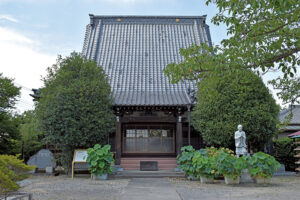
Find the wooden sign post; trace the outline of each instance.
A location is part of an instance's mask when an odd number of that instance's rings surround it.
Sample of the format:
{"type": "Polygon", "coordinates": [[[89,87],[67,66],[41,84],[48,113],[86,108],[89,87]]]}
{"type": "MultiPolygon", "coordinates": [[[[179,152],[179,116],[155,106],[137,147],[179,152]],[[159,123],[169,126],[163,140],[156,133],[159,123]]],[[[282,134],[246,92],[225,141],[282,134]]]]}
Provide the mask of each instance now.
{"type": "Polygon", "coordinates": [[[87,149],[78,149],[74,151],[73,159],[72,164],[72,180],[74,177],[74,165],[77,163],[87,163],[87,161],[86,161],[88,156],[87,151],[87,149]]]}

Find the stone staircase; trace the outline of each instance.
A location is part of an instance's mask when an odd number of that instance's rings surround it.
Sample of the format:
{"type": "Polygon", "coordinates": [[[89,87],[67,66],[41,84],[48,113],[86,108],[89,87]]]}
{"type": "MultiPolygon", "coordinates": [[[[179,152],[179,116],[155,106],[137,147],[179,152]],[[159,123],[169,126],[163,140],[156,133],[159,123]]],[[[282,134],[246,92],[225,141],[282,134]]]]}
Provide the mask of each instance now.
{"type": "Polygon", "coordinates": [[[121,167],[125,170],[140,170],[140,162],[143,161],[157,161],[158,163],[158,170],[174,170],[177,166],[177,162],[176,157],[135,157],[133,158],[129,157],[121,158],[121,167]]]}

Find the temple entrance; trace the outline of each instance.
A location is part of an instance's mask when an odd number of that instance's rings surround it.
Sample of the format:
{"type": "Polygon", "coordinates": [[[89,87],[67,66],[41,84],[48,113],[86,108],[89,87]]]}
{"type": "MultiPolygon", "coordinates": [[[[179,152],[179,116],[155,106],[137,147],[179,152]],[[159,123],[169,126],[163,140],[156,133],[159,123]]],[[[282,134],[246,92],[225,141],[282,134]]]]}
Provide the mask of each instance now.
{"type": "Polygon", "coordinates": [[[122,130],[122,153],[130,154],[147,153],[175,153],[175,126],[171,124],[170,125],[162,124],[124,124],[122,130]]]}

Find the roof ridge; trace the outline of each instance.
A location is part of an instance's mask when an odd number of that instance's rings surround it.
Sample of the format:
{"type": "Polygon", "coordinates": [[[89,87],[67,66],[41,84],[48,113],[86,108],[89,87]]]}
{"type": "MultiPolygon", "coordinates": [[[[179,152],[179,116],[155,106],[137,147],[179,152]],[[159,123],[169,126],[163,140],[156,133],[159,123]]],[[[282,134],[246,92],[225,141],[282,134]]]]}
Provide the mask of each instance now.
{"type": "Polygon", "coordinates": [[[92,18],[115,18],[119,17],[126,18],[205,18],[208,16],[206,15],[198,15],[200,16],[193,15],[98,15],[90,14],[88,15],[92,18]]]}

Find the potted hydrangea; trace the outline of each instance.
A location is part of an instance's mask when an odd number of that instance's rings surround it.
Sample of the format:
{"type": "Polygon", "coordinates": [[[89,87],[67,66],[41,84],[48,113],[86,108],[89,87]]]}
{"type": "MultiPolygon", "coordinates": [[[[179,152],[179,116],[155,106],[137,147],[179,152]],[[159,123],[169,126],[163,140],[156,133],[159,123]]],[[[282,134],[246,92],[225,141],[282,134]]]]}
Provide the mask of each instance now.
{"type": "Polygon", "coordinates": [[[200,150],[195,152],[194,155],[192,159],[193,167],[195,170],[197,174],[197,178],[200,178],[201,183],[213,183],[214,178],[216,174],[215,159],[215,158],[211,156],[207,156],[206,151],[207,150],[201,149],[200,150]]]}
{"type": "Polygon", "coordinates": [[[195,149],[191,146],[186,146],[181,148],[182,153],[181,154],[177,156],[177,160],[178,168],[183,170],[183,171],[185,175],[189,180],[193,180],[196,179],[196,172],[194,167],[193,166],[192,159],[194,155],[195,151],[195,149]]]}
{"type": "Polygon", "coordinates": [[[96,144],[93,148],[89,148],[87,151],[88,157],[87,156],[87,161],[89,165],[89,169],[91,172],[94,180],[95,179],[106,180],[108,175],[112,173],[112,168],[111,164],[114,162],[113,153],[110,151],[111,147],[110,145],[106,145],[102,147],[100,144],[96,144]]]}
{"type": "Polygon", "coordinates": [[[247,168],[247,164],[245,160],[242,157],[238,158],[231,154],[221,151],[216,158],[216,164],[218,173],[223,175],[225,180],[225,183],[228,184],[239,184],[240,180],[240,175],[241,177],[242,170],[247,168]]]}
{"type": "Polygon", "coordinates": [[[257,152],[259,153],[256,153],[252,156],[247,159],[249,167],[248,170],[250,174],[256,181],[256,183],[260,184],[264,184],[269,183],[271,178],[276,170],[280,167],[280,163],[276,161],[274,157],[269,155],[262,152],[257,152]]]}

